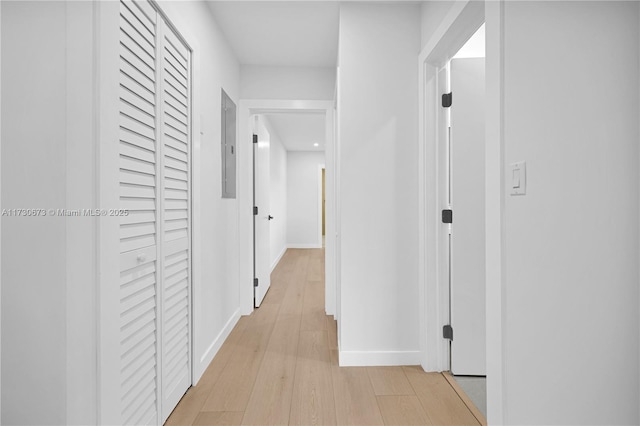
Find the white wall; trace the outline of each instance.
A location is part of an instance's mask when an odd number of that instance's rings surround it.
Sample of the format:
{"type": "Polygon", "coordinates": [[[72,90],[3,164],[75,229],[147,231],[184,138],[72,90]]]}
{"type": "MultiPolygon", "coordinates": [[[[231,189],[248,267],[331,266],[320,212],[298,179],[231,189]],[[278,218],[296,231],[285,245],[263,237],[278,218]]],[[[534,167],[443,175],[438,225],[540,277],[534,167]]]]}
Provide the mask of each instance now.
{"type": "Polygon", "coordinates": [[[418,274],[417,203],[418,181],[418,88],[417,59],[420,49],[420,6],[414,5],[363,4],[343,3],[341,7],[339,55],[340,73],[339,114],[341,235],[340,296],[340,364],[419,364],[418,274]]]}
{"type": "Polygon", "coordinates": [[[318,230],[321,225],[318,214],[320,208],[319,201],[319,186],[320,180],[319,167],[325,165],[325,152],[301,152],[289,151],[287,155],[287,246],[291,248],[317,248],[322,246],[318,230]]]}
{"type": "Polygon", "coordinates": [[[454,4],[456,0],[443,0],[441,1],[424,1],[421,5],[421,47],[425,46],[439,26],[443,19],[454,4]]]}
{"type": "MultiPolygon", "coordinates": [[[[66,424],[67,369],[66,332],[66,220],[58,217],[7,217],[2,219],[2,409],[2,424],[66,424]]],[[[2,190],[2,206],[7,209],[34,208],[64,208],[66,204],[66,153],[65,62],[66,14],[64,4],[51,2],[3,2],[2,7],[2,190]]]]}
{"type": "Polygon", "coordinates": [[[636,2],[584,2],[506,2],[504,12],[504,90],[505,174],[510,177],[508,164],[523,160],[527,162],[527,195],[506,198],[506,235],[504,353],[506,424],[635,424],[639,422],[638,235],[639,200],[638,59],[639,51],[638,6],[636,2]]]}
{"type": "Polygon", "coordinates": [[[271,125],[268,118],[263,115],[261,119],[268,131],[270,138],[270,148],[269,152],[270,158],[270,214],[275,218],[270,223],[270,265],[272,270],[276,267],[278,262],[286,250],[287,246],[287,152],[284,148],[280,138],[271,125]]]}
{"type": "Polygon", "coordinates": [[[194,50],[194,107],[193,116],[195,121],[193,154],[194,192],[194,224],[193,229],[194,251],[194,331],[196,362],[194,370],[195,380],[199,379],[239,317],[239,284],[238,207],[237,199],[221,199],[221,87],[237,105],[239,97],[239,63],[204,2],[159,2],[161,6],[194,50]]]}
{"type": "Polygon", "coordinates": [[[241,70],[241,81],[240,98],[245,99],[270,99],[293,100],[334,100],[336,73],[335,68],[311,67],[275,67],[242,65],[241,70]]]}

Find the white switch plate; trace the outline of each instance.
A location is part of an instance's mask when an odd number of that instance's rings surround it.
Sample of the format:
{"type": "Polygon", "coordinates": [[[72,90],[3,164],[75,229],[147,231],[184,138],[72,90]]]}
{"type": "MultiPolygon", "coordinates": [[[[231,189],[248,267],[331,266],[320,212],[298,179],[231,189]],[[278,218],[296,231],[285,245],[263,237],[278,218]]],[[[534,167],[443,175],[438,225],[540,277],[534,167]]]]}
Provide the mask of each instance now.
{"type": "Polygon", "coordinates": [[[512,163],[511,166],[511,185],[510,183],[511,190],[510,195],[526,195],[526,162],[522,161],[520,162],[512,163]]]}

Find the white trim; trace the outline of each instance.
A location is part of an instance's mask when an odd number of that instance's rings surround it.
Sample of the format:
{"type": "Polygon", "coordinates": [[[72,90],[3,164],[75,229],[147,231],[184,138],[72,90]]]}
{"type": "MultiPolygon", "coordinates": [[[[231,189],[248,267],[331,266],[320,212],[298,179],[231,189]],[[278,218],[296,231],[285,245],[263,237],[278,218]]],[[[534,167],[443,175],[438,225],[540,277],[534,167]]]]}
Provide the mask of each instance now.
{"type": "Polygon", "coordinates": [[[485,140],[486,218],[486,272],[487,354],[487,418],[490,424],[504,424],[507,418],[507,409],[505,400],[508,390],[506,386],[506,364],[503,331],[506,310],[505,283],[505,228],[505,195],[504,156],[505,150],[504,131],[504,1],[487,1],[485,14],[486,26],[486,132],[485,140]]]}
{"type": "Polygon", "coordinates": [[[288,243],[287,246],[288,249],[316,249],[321,248],[321,244],[307,243],[288,243]]]}
{"type": "MultiPolygon", "coordinates": [[[[252,172],[252,150],[251,137],[249,129],[249,120],[251,115],[258,114],[284,112],[323,112],[328,116],[334,105],[334,101],[302,100],[279,100],[275,99],[257,100],[242,100],[238,101],[238,133],[237,154],[238,158],[237,171],[237,191],[239,238],[239,287],[240,309],[241,315],[249,315],[253,310],[253,227],[252,172]]],[[[336,259],[326,258],[326,264],[334,263],[336,259]]]]}
{"type": "Polygon", "coordinates": [[[322,172],[325,168],[325,164],[320,164],[322,165],[318,165],[318,197],[317,195],[318,203],[318,210],[317,208],[318,216],[318,244],[319,248],[322,248],[322,214],[323,210],[322,205],[322,172]]]}
{"type": "MultiPolygon", "coordinates": [[[[1,306],[1,296],[2,290],[1,292],[2,287],[1,282],[1,263],[2,265],[1,258],[2,260],[1,252],[0,248],[0,308],[1,306]]],[[[1,378],[0,381],[0,422],[1,420],[1,415],[2,411],[1,406],[1,399],[2,401],[1,395],[2,383],[1,378]]],[[[0,47],[1,45],[1,24],[2,20],[1,15],[2,5],[0,2],[0,47]]],[[[1,339],[0,337],[0,377],[2,377],[1,370],[1,339]]],[[[0,214],[0,231],[2,227],[2,219],[0,214]]],[[[1,189],[0,192],[0,208],[2,207],[1,198],[2,200],[1,193],[1,189]]],[[[2,69],[1,64],[2,60],[1,59],[2,55],[0,53],[0,70],[2,69]]],[[[0,136],[1,134],[1,112],[0,114],[0,136]]],[[[1,329],[1,314],[0,316],[0,331],[1,329]]],[[[1,88],[0,91],[0,99],[2,99],[1,96],[1,88]]],[[[1,81],[1,71],[0,74],[0,83],[1,81]]],[[[1,163],[1,154],[0,156],[0,165],[1,163]]],[[[1,187],[1,179],[0,181],[0,189],[1,187]]],[[[1,241],[1,234],[0,236],[0,243],[1,241]]]]}
{"type": "Polygon", "coordinates": [[[410,365],[420,365],[421,351],[339,351],[339,367],[358,366],[387,366],[410,365]]]}
{"type": "Polygon", "coordinates": [[[271,272],[273,272],[273,271],[280,261],[286,252],[288,247],[285,245],[282,250],[277,257],[273,262],[271,265],[271,272]]]}
{"type": "Polygon", "coordinates": [[[238,308],[232,315],[218,335],[212,342],[199,360],[198,364],[194,366],[194,376],[193,386],[196,386],[199,380],[202,376],[204,372],[220,349],[223,344],[239,320],[240,318],[240,311],[238,308]],[[195,370],[196,366],[199,370],[195,370]]]}

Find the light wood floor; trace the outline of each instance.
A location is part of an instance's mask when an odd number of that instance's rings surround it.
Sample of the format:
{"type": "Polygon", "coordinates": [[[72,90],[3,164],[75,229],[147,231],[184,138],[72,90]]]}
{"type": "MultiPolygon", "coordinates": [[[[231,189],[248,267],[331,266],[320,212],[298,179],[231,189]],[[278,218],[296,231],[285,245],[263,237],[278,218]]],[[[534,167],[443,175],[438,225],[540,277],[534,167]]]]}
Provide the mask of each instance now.
{"type": "Polygon", "coordinates": [[[289,250],[273,272],[271,287],[261,307],[251,315],[240,319],[197,385],[188,391],[167,421],[166,425],[384,425],[477,425],[486,423],[482,415],[469,401],[453,381],[439,373],[426,373],[419,367],[338,367],[336,322],[324,314],[324,249],[289,250]]]}

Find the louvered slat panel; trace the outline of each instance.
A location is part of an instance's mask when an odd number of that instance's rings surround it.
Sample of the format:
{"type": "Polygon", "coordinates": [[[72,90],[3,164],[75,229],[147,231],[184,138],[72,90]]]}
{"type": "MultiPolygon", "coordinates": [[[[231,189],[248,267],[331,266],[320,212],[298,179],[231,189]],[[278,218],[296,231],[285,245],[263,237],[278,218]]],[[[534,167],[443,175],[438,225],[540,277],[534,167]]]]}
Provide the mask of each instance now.
{"type": "Polygon", "coordinates": [[[166,178],[165,181],[165,188],[170,189],[184,190],[185,192],[188,188],[188,182],[187,182],[180,180],[170,179],[166,178]]]}
{"type": "Polygon", "coordinates": [[[177,118],[181,118],[184,121],[186,121],[188,117],[188,108],[184,105],[180,104],[176,99],[172,99],[168,97],[164,98],[165,111],[170,114],[177,118]]]}
{"type": "Polygon", "coordinates": [[[130,211],[128,215],[124,216],[120,216],[120,225],[128,225],[138,223],[144,223],[151,222],[155,223],[156,219],[156,215],[154,211],[147,211],[141,210],[143,211],[130,211]]]}
{"type": "Polygon", "coordinates": [[[164,173],[165,173],[165,177],[176,180],[180,180],[186,182],[188,182],[188,176],[187,172],[170,168],[165,168],[164,173]]]}
{"type": "Polygon", "coordinates": [[[141,11],[135,4],[128,0],[126,0],[122,3],[121,12],[121,18],[126,19],[136,31],[140,33],[140,35],[146,39],[151,46],[155,46],[154,22],[150,21],[141,11]]]}
{"type": "Polygon", "coordinates": [[[140,198],[155,199],[156,195],[155,192],[155,188],[152,186],[148,186],[136,184],[121,183],[120,188],[121,196],[123,197],[140,198]]]}
{"type": "Polygon", "coordinates": [[[188,120],[186,114],[169,103],[167,102],[163,102],[165,114],[169,115],[175,119],[179,121],[184,123],[188,123],[188,120]]]}
{"type": "Polygon", "coordinates": [[[138,2],[123,0],[120,4],[120,34],[119,141],[119,182],[120,208],[130,211],[129,215],[120,217],[120,346],[121,424],[136,424],[157,423],[158,405],[158,319],[157,302],[160,271],[156,256],[158,223],[156,214],[157,196],[157,129],[158,124],[156,95],[156,41],[155,12],[146,0],[138,2]]]}
{"type": "Polygon", "coordinates": [[[188,208],[188,201],[186,200],[182,200],[166,199],[165,202],[165,208],[168,210],[187,210],[188,208]]]}
{"type": "Polygon", "coordinates": [[[155,175],[156,173],[155,164],[145,161],[139,158],[135,158],[120,154],[120,169],[139,173],[143,173],[149,175],[155,175]]]}
{"type": "Polygon", "coordinates": [[[151,102],[146,98],[132,91],[122,84],[121,83],[119,94],[120,99],[130,104],[135,105],[147,114],[151,116],[155,116],[155,108],[152,102],[151,102]]]}
{"type": "Polygon", "coordinates": [[[167,83],[168,83],[179,91],[183,92],[182,91],[187,89],[188,80],[181,74],[177,70],[177,69],[168,62],[164,62],[165,79],[167,83]]]}
{"type": "MultiPolygon", "coordinates": [[[[164,49],[165,51],[164,60],[172,64],[177,71],[186,79],[188,79],[187,66],[186,59],[179,53],[171,42],[167,42],[169,43],[165,43],[164,49]]],[[[168,41],[166,36],[164,41],[168,41]]]]}
{"type": "Polygon", "coordinates": [[[177,220],[165,221],[165,229],[166,231],[170,231],[178,229],[187,229],[188,227],[188,221],[185,219],[179,219],[177,220]]]}
{"type": "Polygon", "coordinates": [[[165,139],[167,139],[178,142],[179,144],[186,145],[188,144],[188,140],[183,136],[185,135],[181,133],[169,126],[168,125],[165,129],[164,134],[166,137],[165,139]]]}
{"type": "Polygon", "coordinates": [[[167,220],[186,219],[188,216],[188,212],[185,210],[175,210],[173,211],[169,211],[165,212],[165,220],[167,220]]]}
{"type": "Polygon", "coordinates": [[[143,73],[129,62],[121,57],[120,64],[120,85],[125,88],[133,92],[138,96],[153,104],[155,101],[155,89],[153,80],[151,80],[143,73]]]}
{"type": "Polygon", "coordinates": [[[186,122],[177,119],[171,115],[166,113],[165,114],[165,123],[178,131],[182,133],[186,136],[188,133],[188,126],[186,122]]]}
{"type": "MultiPolygon", "coordinates": [[[[163,351],[162,372],[164,400],[168,405],[175,405],[187,389],[190,382],[189,308],[190,290],[190,267],[191,259],[189,221],[190,195],[189,190],[190,156],[190,74],[189,51],[172,31],[166,30],[163,38],[162,77],[163,109],[162,119],[163,147],[163,262],[163,351]]],[[[163,406],[163,417],[174,407],[168,407],[166,412],[163,406]]]]}
{"type": "Polygon", "coordinates": [[[138,120],[136,117],[126,114],[132,111],[125,111],[127,112],[121,110],[120,115],[120,126],[125,129],[149,139],[155,140],[155,129],[147,125],[142,121],[138,120]]]}
{"type": "Polygon", "coordinates": [[[121,169],[120,172],[120,183],[122,184],[137,185],[151,187],[155,188],[155,176],[150,174],[142,173],[136,171],[121,169]]]}
{"type": "Polygon", "coordinates": [[[175,200],[187,200],[188,198],[188,191],[186,190],[165,189],[165,195],[166,199],[175,200]]]}

